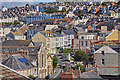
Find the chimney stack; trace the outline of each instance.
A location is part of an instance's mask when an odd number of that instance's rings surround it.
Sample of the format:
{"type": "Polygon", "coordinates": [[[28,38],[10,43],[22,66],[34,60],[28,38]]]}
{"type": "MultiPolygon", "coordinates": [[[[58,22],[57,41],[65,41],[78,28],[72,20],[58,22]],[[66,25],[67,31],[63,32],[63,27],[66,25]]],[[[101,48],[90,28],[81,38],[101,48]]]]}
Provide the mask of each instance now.
{"type": "Polygon", "coordinates": [[[31,41],[32,39],[32,33],[31,35],[31,41]]]}
{"type": "Polygon", "coordinates": [[[80,72],[80,77],[78,78],[81,78],[81,71],[79,66],[79,72],[80,70],[79,74],[80,72]]]}

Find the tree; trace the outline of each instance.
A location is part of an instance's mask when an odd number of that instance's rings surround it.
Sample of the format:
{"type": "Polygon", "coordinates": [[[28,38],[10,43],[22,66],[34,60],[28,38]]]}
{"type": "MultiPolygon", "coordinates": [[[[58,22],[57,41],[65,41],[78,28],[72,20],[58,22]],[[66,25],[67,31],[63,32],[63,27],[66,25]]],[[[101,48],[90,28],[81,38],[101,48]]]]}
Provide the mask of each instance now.
{"type": "Polygon", "coordinates": [[[79,17],[83,14],[83,10],[79,10],[79,14],[74,14],[79,17]]]}
{"type": "Polygon", "coordinates": [[[28,4],[24,5],[27,7],[30,5],[28,4]]]}
{"type": "Polygon", "coordinates": [[[72,2],[65,2],[65,4],[70,4],[72,2]]]}
{"type": "Polygon", "coordinates": [[[83,14],[83,10],[79,10],[79,14],[82,15],[83,14]]]}
{"type": "Polygon", "coordinates": [[[16,21],[15,20],[13,24],[15,25],[20,24],[20,22],[16,21]]]}
{"type": "Polygon", "coordinates": [[[45,12],[48,13],[54,13],[59,11],[55,8],[53,7],[52,7],[50,9],[46,9],[45,12]]]}
{"type": "Polygon", "coordinates": [[[41,4],[43,4],[43,2],[38,3],[41,4]]]}
{"type": "Polygon", "coordinates": [[[116,4],[120,5],[120,1],[116,4]]]}
{"type": "Polygon", "coordinates": [[[74,51],[71,49],[65,49],[64,48],[63,53],[70,53],[74,51]]]}
{"type": "Polygon", "coordinates": [[[60,11],[58,12],[66,12],[66,10],[64,9],[60,11]]]}
{"type": "Polygon", "coordinates": [[[53,68],[56,68],[58,63],[58,58],[54,57],[53,58],[53,68]]]}
{"type": "Polygon", "coordinates": [[[88,61],[88,54],[81,50],[77,51],[76,50],[74,57],[74,61],[88,61]]]}
{"type": "Polygon", "coordinates": [[[80,66],[81,73],[82,72],[86,71],[85,70],[84,66],[80,64],[78,64],[74,66],[74,69],[77,70],[79,69],[80,66]]]}
{"type": "Polygon", "coordinates": [[[27,76],[33,80],[35,80],[35,77],[32,75],[27,76]]]}

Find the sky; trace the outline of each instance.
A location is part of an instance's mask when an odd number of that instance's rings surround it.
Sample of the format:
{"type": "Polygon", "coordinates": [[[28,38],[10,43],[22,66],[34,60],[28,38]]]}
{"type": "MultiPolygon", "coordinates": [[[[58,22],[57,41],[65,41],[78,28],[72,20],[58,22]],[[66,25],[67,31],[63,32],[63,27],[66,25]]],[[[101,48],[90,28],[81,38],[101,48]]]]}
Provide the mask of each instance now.
{"type": "Polygon", "coordinates": [[[26,4],[38,4],[40,2],[55,2],[57,0],[0,0],[0,8],[3,6],[9,8],[13,7],[18,6],[18,7],[23,6],[26,4]]]}
{"type": "Polygon", "coordinates": [[[0,2],[55,2],[57,0],[0,0],[0,2]]]}

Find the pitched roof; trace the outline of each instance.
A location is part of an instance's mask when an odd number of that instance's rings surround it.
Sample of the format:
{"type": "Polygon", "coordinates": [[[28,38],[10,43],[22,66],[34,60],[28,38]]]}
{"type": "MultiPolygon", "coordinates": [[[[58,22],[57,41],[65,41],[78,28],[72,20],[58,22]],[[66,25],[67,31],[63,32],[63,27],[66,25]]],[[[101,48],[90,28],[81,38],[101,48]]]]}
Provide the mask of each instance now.
{"type": "Polygon", "coordinates": [[[81,27],[75,27],[75,28],[78,32],[83,33],[85,32],[83,28],[81,27]]]}
{"type": "Polygon", "coordinates": [[[42,44],[42,42],[33,42],[34,46],[41,46],[42,44]]]}
{"type": "Polygon", "coordinates": [[[44,31],[40,31],[39,34],[40,32],[43,36],[47,37],[46,34],[46,32],[44,31]]]}
{"type": "Polygon", "coordinates": [[[45,30],[45,31],[55,29],[59,27],[56,25],[46,25],[45,30]]]}
{"type": "Polygon", "coordinates": [[[28,26],[26,24],[24,25],[18,29],[18,33],[23,34],[25,34],[26,30],[27,32],[28,26]]]}
{"type": "Polygon", "coordinates": [[[6,54],[19,53],[24,51],[28,51],[30,53],[28,54],[35,55],[36,55],[40,48],[40,46],[38,47],[39,46],[34,47],[20,46],[19,47],[15,46],[11,47],[12,46],[5,47],[7,46],[3,47],[2,48],[2,53],[6,54]]]}
{"type": "Polygon", "coordinates": [[[56,37],[62,37],[62,35],[58,32],[52,34],[56,37]]]}
{"type": "Polygon", "coordinates": [[[117,52],[108,46],[103,45],[105,46],[102,47],[93,53],[101,53],[101,51],[105,51],[107,53],[113,53],[118,54],[118,52],[117,52]]]}
{"type": "Polygon", "coordinates": [[[0,79],[4,80],[5,78],[5,80],[8,79],[13,79],[26,80],[30,80],[30,78],[20,73],[19,73],[16,71],[0,63],[0,79]]]}
{"type": "Polygon", "coordinates": [[[27,60],[26,57],[20,54],[18,55],[12,55],[7,59],[2,62],[3,65],[7,65],[6,66],[11,68],[17,71],[25,70],[30,69],[35,67],[30,63],[31,62],[27,60]]]}
{"type": "Polygon", "coordinates": [[[108,31],[112,31],[110,30],[114,29],[115,23],[113,22],[106,22],[102,23],[95,27],[100,28],[102,26],[107,26],[108,31]]]}
{"type": "Polygon", "coordinates": [[[67,31],[69,30],[64,30],[62,31],[66,34],[77,34],[73,31],[71,30],[67,31]]]}
{"type": "Polygon", "coordinates": [[[96,72],[90,71],[82,73],[81,74],[81,78],[95,78],[100,79],[101,77],[96,74],[94,73],[96,72]]]}
{"type": "Polygon", "coordinates": [[[8,40],[3,42],[2,41],[2,46],[29,46],[29,44],[33,41],[29,40],[8,40]]]}
{"type": "MultiPolygon", "coordinates": [[[[12,32],[12,31],[10,32],[14,35],[24,35],[17,32],[12,32]]],[[[8,36],[9,36],[9,35],[8,34],[8,36]]]]}

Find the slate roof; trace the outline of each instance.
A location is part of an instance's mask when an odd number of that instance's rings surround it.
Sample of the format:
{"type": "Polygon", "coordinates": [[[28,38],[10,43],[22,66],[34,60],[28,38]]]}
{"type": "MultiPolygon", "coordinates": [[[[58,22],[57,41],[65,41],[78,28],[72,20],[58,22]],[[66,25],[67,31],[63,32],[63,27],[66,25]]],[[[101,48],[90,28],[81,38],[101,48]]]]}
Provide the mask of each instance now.
{"type": "Polygon", "coordinates": [[[95,50],[97,50],[103,46],[104,45],[94,45],[95,50]]]}
{"type": "Polygon", "coordinates": [[[107,26],[108,31],[112,31],[110,30],[114,29],[115,24],[112,22],[105,22],[101,24],[95,27],[97,28],[101,28],[101,26],[107,26]]]}
{"type": "Polygon", "coordinates": [[[13,27],[13,25],[11,24],[7,24],[5,25],[1,25],[0,27],[13,27]]]}
{"type": "Polygon", "coordinates": [[[26,30],[27,32],[28,26],[26,24],[24,25],[18,29],[18,33],[23,34],[25,34],[26,30]]]}
{"type": "Polygon", "coordinates": [[[35,67],[30,63],[31,62],[27,60],[23,55],[19,54],[20,55],[12,55],[7,59],[2,62],[2,64],[13,69],[17,71],[20,71],[30,69],[35,67]]]}
{"type": "MultiPolygon", "coordinates": [[[[18,32],[12,32],[11,30],[11,33],[15,36],[23,36],[23,34],[21,34],[18,32]]],[[[10,33],[6,36],[10,36],[11,38],[11,34],[10,33]]]]}
{"type": "Polygon", "coordinates": [[[105,35],[105,37],[109,35],[109,34],[113,32],[106,32],[105,35]]]}
{"type": "Polygon", "coordinates": [[[86,73],[81,73],[81,78],[92,78],[95,79],[93,78],[100,79],[102,78],[96,74],[94,73],[96,72],[91,71],[86,73]]]}
{"type": "Polygon", "coordinates": [[[35,55],[36,55],[40,48],[41,47],[25,47],[27,46],[23,47],[15,46],[16,47],[11,47],[7,46],[9,47],[2,47],[2,53],[10,53],[8,54],[12,53],[10,54],[15,53],[19,53],[23,51],[28,51],[30,53],[28,54],[35,55]]]}
{"type": "Polygon", "coordinates": [[[35,55],[25,55],[26,58],[31,61],[31,62],[36,60],[37,58],[38,60],[38,55],[37,54],[35,55]]]}
{"type": "Polygon", "coordinates": [[[14,26],[17,27],[21,28],[23,25],[24,24],[22,24],[14,26]]]}
{"type": "Polygon", "coordinates": [[[29,40],[8,40],[3,42],[2,41],[2,46],[29,46],[29,44],[33,41],[29,40]]]}
{"type": "Polygon", "coordinates": [[[3,80],[10,80],[8,79],[12,80],[10,79],[15,79],[18,80],[16,79],[21,80],[30,80],[30,78],[20,73],[19,73],[12,69],[0,63],[0,79],[3,80]]]}
{"type": "Polygon", "coordinates": [[[44,31],[40,31],[40,33],[44,35],[46,37],[47,37],[46,34],[46,32],[44,31]]]}
{"type": "Polygon", "coordinates": [[[64,33],[68,35],[71,34],[76,34],[74,31],[70,30],[69,31],[67,30],[63,30],[64,33]]]}
{"type": "Polygon", "coordinates": [[[69,22],[63,22],[59,24],[58,23],[58,27],[64,27],[65,25],[71,23],[69,22]]]}
{"type": "MultiPolygon", "coordinates": [[[[29,51],[29,55],[31,52],[31,54],[36,55],[40,48],[41,47],[28,47],[27,50],[29,51]]],[[[41,46],[40,44],[39,46],[41,46]]]]}
{"type": "Polygon", "coordinates": [[[54,19],[45,19],[45,21],[44,19],[42,23],[48,23],[51,22],[52,23],[56,20],[54,19]]]}
{"type": "Polygon", "coordinates": [[[109,45],[109,47],[110,47],[117,52],[120,53],[120,44],[116,44],[118,45],[109,45]]]}
{"type": "Polygon", "coordinates": [[[79,27],[75,27],[76,31],[83,33],[85,32],[83,28],[79,27]]]}
{"type": "Polygon", "coordinates": [[[42,42],[33,42],[34,46],[41,46],[42,44],[42,42]]]}
{"type": "Polygon", "coordinates": [[[56,37],[61,37],[62,35],[58,32],[52,34],[56,37]]]}
{"type": "MultiPolygon", "coordinates": [[[[108,46],[117,52],[120,53],[120,44],[115,44],[117,45],[110,45],[108,46]]],[[[102,45],[94,45],[95,50],[97,50],[101,48],[102,47],[104,46],[102,45]]]]}
{"type": "Polygon", "coordinates": [[[81,78],[88,78],[90,77],[85,74],[81,73],[81,78]]]}
{"type": "Polygon", "coordinates": [[[28,30],[33,31],[31,30],[36,30],[37,28],[37,26],[33,25],[35,26],[29,26],[28,30]]]}

